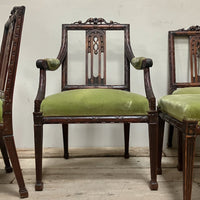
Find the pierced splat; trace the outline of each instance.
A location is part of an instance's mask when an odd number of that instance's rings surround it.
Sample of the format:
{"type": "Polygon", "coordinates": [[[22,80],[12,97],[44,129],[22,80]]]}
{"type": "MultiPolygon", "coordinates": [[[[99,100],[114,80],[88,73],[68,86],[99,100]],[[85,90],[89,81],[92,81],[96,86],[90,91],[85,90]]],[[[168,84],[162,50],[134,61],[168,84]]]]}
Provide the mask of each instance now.
{"type": "Polygon", "coordinates": [[[190,39],[190,56],[191,72],[191,81],[195,83],[200,82],[200,74],[199,76],[200,68],[200,36],[191,36],[190,39]]]}
{"type": "Polygon", "coordinates": [[[94,29],[92,30],[86,31],[86,85],[105,85],[106,83],[106,41],[105,39],[106,35],[105,31],[101,30],[94,29]],[[98,73],[96,76],[94,72],[94,71],[98,71],[98,73]]]}

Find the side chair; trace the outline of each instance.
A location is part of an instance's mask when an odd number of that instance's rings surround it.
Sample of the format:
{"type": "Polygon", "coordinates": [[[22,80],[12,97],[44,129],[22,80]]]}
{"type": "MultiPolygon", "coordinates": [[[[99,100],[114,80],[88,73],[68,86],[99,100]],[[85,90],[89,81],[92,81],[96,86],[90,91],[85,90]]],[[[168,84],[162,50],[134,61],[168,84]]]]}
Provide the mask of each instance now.
{"type": "MultiPolygon", "coordinates": [[[[183,170],[183,200],[191,200],[193,166],[195,154],[195,144],[196,138],[200,133],[200,128],[199,124],[200,120],[200,77],[199,73],[200,55],[200,26],[192,26],[186,30],[182,29],[174,31],[169,31],[169,58],[170,80],[169,91],[170,95],[167,95],[161,98],[158,103],[159,125],[159,137],[158,144],[159,142],[158,153],[158,174],[162,174],[161,164],[162,154],[163,138],[165,121],[169,123],[171,127],[176,128],[178,132],[178,170],[181,171],[183,170]],[[176,41],[179,39],[186,42],[182,44],[187,44],[189,48],[185,48],[185,53],[181,55],[185,55],[187,61],[184,61],[187,68],[188,77],[188,81],[177,81],[177,71],[178,63],[176,55],[179,54],[179,50],[184,50],[183,46],[178,48],[176,41]]],[[[182,70],[181,76],[183,76],[183,64],[180,66],[182,70]]]]}
{"type": "Polygon", "coordinates": [[[60,51],[57,58],[38,59],[36,65],[40,70],[40,77],[38,93],[35,100],[34,117],[35,150],[36,166],[36,179],[35,190],[43,190],[42,173],[42,154],[43,124],[61,124],[63,129],[64,151],[64,158],[69,158],[68,147],[68,125],[73,123],[123,123],[124,127],[125,149],[124,157],[129,159],[129,135],[130,123],[144,123],[148,124],[149,130],[149,140],[150,158],[151,174],[150,187],[153,191],[158,189],[157,177],[157,135],[158,121],[155,103],[156,101],[152,89],[149,69],[153,64],[151,59],[140,57],[135,57],[131,49],[130,40],[130,24],[120,24],[112,21],[108,22],[101,18],[90,18],[85,22],[80,21],[70,24],[62,24],[62,39],[60,51]],[[123,66],[121,66],[124,71],[124,83],[120,85],[112,84],[114,85],[107,84],[106,57],[107,39],[106,34],[113,31],[119,31],[123,32],[124,56],[123,66]],[[68,69],[72,67],[68,61],[68,55],[70,55],[68,48],[68,31],[72,34],[78,31],[82,31],[85,35],[84,47],[85,53],[85,74],[82,75],[85,77],[85,84],[81,85],[70,85],[68,81],[68,69]],[[46,81],[46,71],[53,71],[57,69],[62,64],[62,88],[60,93],[45,97],[46,81]],[[144,74],[144,82],[146,97],[141,95],[130,92],[130,63],[138,70],[142,70],[144,74]],[[96,68],[98,72],[96,76],[94,72],[96,68]],[[95,59],[99,61],[94,62],[95,59]]]}
{"type": "Polygon", "coordinates": [[[13,133],[12,116],[13,92],[14,91],[15,79],[19,54],[21,37],[23,24],[25,9],[24,5],[20,7],[14,7],[11,12],[10,16],[4,27],[3,40],[2,40],[0,56],[0,146],[5,165],[6,172],[12,172],[12,167],[14,171],[17,182],[19,186],[19,191],[21,199],[22,198],[28,197],[28,193],[26,189],[19,162],[18,157],[16,150],[13,133]],[[10,158],[13,167],[10,166],[9,158],[10,158]]]}

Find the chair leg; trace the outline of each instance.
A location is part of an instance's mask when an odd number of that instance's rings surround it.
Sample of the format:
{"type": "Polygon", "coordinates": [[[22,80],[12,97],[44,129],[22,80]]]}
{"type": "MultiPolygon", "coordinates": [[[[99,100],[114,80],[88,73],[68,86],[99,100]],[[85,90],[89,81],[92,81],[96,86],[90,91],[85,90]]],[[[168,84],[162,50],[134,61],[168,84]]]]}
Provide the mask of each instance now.
{"type": "Polygon", "coordinates": [[[68,143],[68,124],[62,124],[63,136],[64,151],[64,158],[67,159],[69,158],[68,143]]]}
{"type": "Polygon", "coordinates": [[[157,174],[161,175],[162,173],[162,166],[161,164],[162,158],[163,142],[164,131],[165,121],[160,117],[157,119],[159,120],[158,125],[159,126],[158,129],[158,163],[157,174]]]}
{"type": "Polygon", "coordinates": [[[172,143],[173,137],[174,127],[171,125],[169,125],[169,130],[168,139],[168,143],[167,144],[168,148],[171,148],[172,147],[172,143]]]}
{"type": "Polygon", "coordinates": [[[13,171],[11,166],[10,163],[6,148],[5,144],[4,143],[3,138],[4,137],[0,136],[0,147],[2,155],[5,165],[5,169],[6,173],[9,173],[13,171]]]}
{"type": "Polygon", "coordinates": [[[35,124],[34,126],[34,130],[35,146],[35,157],[36,173],[36,179],[35,190],[37,191],[41,191],[43,190],[42,173],[42,157],[43,135],[43,125],[37,124],[35,124]]]}
{"type": "Polygon", "coordinates": [[[3,138],[9,155],[13,168],[15,175],[19,188],[20,197],[23,198],[29,197],[28,196],[28,192],[25,186],[25,185],[22,173],[19,162],[14,141],[14,139],[13,135],[8,135],[10,136],[4,136],[3,138]]]}
{"type": "Polygon", "coordinates": [[[129,157],[129,144],[130,130],[130,123],[124,123],[124,135],[125,149],[124,158],[128,159],[129,157]]]}
{"type": "Polygon", "coordinates": [[[149,115],[149,142],[150,160],[151,176],[150,185],[150,189],[152,190],[156,190],[158,189],[157,176],[157,172],[158,148],[158,119],[157,112],[150,112],[149,115]]]}
{"type": "Polygon", "coordinates": [[[183,145],[184,157],[183,155],[184,160],[183,165],[183,199],[186,200],[191,200],[192,187],[192,183],[193,167],[195,152],[195,144],[196,136],[194,135],[183,135],[183,145]]]}
{"type": "Polygon", "coordinates": [[[178,166],[177,167],[179,171],[182,171],[183,169],[183,158],[182,160],[183,156],[183,146],[182,139],[183,141],[182,132],[180,131],[178,131],[178,166]]]}

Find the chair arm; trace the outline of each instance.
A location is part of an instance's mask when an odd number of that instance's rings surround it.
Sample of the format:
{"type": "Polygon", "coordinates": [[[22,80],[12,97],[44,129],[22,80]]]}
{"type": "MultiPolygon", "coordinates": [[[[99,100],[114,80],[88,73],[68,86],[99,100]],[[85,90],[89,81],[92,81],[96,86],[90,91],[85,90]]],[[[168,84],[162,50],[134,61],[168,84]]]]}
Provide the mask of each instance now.
{"type": "Polygon", "coordinates": [[[49,59],[51,58],[47,58],[45,59],[40,59],[36,61],[36,65],[40,70],[39,86],[37,94],[35,101],[35,109],[34,107],[35,112],[40,112],[40,105],[42,101],[45,97],[46,85],[46,72],[47,70],[51,71],[55,71],[60,65],[60,60],[58,59],[53,59],[55,58],[49,59]]]}
{"type": "Polygon", "coordinates": [[[55,71],[60,65],[60,60],[56,58],[57,59],[53,58],[48,58],[44,59],[40,59],[36,61],[36,66],[41,69],[52,71],[55,71]]]}
{"type": "Polygon", "coordinates": [[[132,65],[134,67],[139,70],[151,67],[153,64],[153,63],[152,59],[143,57],[135,57],[132,50],[130,43],[127,41],[125,50],[126,54],[127,57],[129,61],[132,65]]]}
{"type": "Polygon", "coordinates": [[[144,84],[145,88],[146,96],[149,102],[149,106],[150,110],[156,110],[156,99],[154,95],[153,90],[151,85],[150,72],[149,68],[145,68],[144,71],[144,84]]]}
{"type": "Polygon", "coordinates": [[[40,105],[42,101],[45,97],[46,85],[46,70],[44,69],[40,69],[39,85],[37,95],[35,100],[35,104],[34,111],[36,112],[40,112],[40,105]]]}
{"type": "Polygon", "coordinates": [[[152,67],[153,63],[152,59],[143,57],[135,57],[131,59],[131,62],[132,66],[139,70],[141,70],[147,68],[152,67]]]}

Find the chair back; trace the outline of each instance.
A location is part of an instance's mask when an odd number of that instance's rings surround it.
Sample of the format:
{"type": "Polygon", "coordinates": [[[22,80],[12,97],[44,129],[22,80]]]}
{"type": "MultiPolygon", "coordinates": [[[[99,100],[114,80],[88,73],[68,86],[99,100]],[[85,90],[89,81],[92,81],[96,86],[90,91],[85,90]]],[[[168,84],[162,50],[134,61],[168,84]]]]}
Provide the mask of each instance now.
{"type": "Polygon", "coordinates": [[[169,51],[169,59],[170,77],[170,81],[169,94],[170,94],[175,90],[178,88],[189,87],[195,87],[200,86],[200,26],[192,26],[186,30],[182,29],[174,31],[169,31],[169,41],[168,39],[169,45],[168,43],[169,51]],[[188,78],[187,82],[177,82],[176,75],[176,68],[177,63],[175,57],[176,59],[176,54],[179,49],[176,46],[175,42],[176,38],[180,38],[188,40],[187,41],[188,47],[187,51],[188,64],[189,68],[187,70],[188,74],[188,78]]]}
{"type": "Polygon", "coordinates": [[[0,98],[5,100],[4,101],[3,107],[4,113],[12,110],[12,102],[15,79],[19,53],[21,37],[23,22],[24,19],[25,7],[23,6],[19,7],[14,7],[4,27],[3,39],[2,40],[0,56],[0,98]]]}
{"type": "MultiPolygon", "coordinates": [[[[79,21],[72,24],[62,24],[62,43],[61,48],[66,49],[57,57],[61,60],[64,60],[62,64],[62,90],[78,89],[89,88],[110,88],[126,90],[130,91],[130,77],[129,62],[126,55],[125,50],[128,45],[130,40],[129,35],[129,24],[120,24],[112,21],[108,22],[101,18],[90,18],[85,22],[79,21]],[[123,60],[124,66],[124,71],[123,84],[111,85],[107,84],[107,75],[106,64],[107,66],[106,57],[106,33],[109,31],[123,31],[124,49],[124,62],[123,60]],[[68,59],[68,31],[84,31],[85,33],[85,73],[85,84],[81,85],[72,85],[68,84],[68,64],[69,66],[68,59]],[[98,71],[95,75],[94,71],[98,71]]],[[[79,55],[76,56],[79,57],[79,55]]]]}

